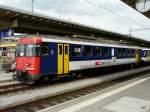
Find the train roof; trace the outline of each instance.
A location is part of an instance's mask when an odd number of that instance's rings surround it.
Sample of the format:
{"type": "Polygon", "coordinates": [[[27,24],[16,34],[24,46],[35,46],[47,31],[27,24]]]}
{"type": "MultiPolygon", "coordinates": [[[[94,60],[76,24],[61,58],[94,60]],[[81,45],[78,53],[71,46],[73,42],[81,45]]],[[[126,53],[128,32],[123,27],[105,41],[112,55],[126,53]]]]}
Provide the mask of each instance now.
{"type": "Polygon", "coordinates": [[[142,50],[150,50],[150,48],[142,48],[142,50]]]}
{"type": "Polygon", "coordinates": [[[42,41],[45,42],[55,42],[62,43],[75,44],[84,45],[97,46],[111,47],[119,48],[117,47],[122,48],[129,48],[138,49],[136,48],[141,49],[143,48],[136,46],[122,45],[118,45],[108,44],[100,43],[96,42],[98,43],[94,42],[96,43],[92,42],[88,42],[78,41],[68,40],[56,39],[42,38],[42,41]]]}
{"type": "Polygon", "coordinates": [[[87,40],[80,40],[76,38],[75,37],[73,41],[71,38],[65,37],[59,37],[58,39],[58,36],[48,35],[49,36],[41,35],[40,36],[38,35],[35,36],[31,35],[29,36],[28,34],[28,36],[20,39],[18,40],[26,42],[30,41],[31,43],[34,42],[32,43],[47,42],[53,42],[62,43],[75,44],[84,45],[99,46],[109,47],[122,48],[128,48],[139,49],[146,50],[150,50],[150,48],[143,47],[137,46],[133,46],[126,44],[114,43],[116,42],[109,44],[111,43],[106,43],[95,40],[91,41],[87,40]]]}

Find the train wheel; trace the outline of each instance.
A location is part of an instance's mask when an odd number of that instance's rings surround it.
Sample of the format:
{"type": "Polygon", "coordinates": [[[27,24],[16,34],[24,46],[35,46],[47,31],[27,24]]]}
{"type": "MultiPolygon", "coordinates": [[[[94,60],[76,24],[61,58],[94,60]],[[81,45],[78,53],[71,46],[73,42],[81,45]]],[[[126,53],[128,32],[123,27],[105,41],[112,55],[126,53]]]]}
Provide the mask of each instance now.
{"type": "Polygon", "coordinates": [[[83,74],[82,73],[78,73],[77,78],[83,78],[83,74]]]}
{"type": "Polygon", "coordinates": [[[45,76],[44,78],[44,82],[48,82],[50,79],[50,77],[49,76],[45,76]]]}
{"type": "Polygon", "coordinates": [[[50,77],[48,76],[44,76],[40,78],[39,83],[46,83],[50,81],[50,77]]]}
{"type": "Polygon", "coordinates": [[[134,68],[134,64],[131,64],[131,69],[133,69],[134,68]]]}
{"type": "Polygon", "coordinates": [[[70,76],[72,77],[70,78],[76,78],[77,76],[77,74],[76,73],[72,73],[70,76]]]}
{"type": "Polygon", "coordinates": [[[28,85],[35,85],[36,84],[35,81],[30,80],[28,81],[23,82],[28,85]]]}
{"type": "Polygon", "coordinates": [[[76,72],[75,74],[75,72],[71,74],[71,78],[82,78],[83,77],[82,73],[80,73],[76,72]]]}

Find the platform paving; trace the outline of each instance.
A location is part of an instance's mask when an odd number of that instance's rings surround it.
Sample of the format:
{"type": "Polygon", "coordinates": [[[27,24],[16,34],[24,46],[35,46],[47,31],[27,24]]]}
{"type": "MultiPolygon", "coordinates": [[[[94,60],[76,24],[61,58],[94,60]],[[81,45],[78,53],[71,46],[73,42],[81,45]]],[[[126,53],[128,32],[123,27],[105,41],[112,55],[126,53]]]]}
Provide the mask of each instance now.
{"type": "Polygon", "coordinates": [[[71,101],[66,102],[62,104],[39,111],[40,112],[150,112],[150,74],[147,74],[146,76],[135,79],[127,82],[125,82],[116,86],[111,87],[107,89],[90,94],[86,96],[81,97],[71,101]]]}
{"type": "Polygon", "coordinates": [[[3,81],[12,80],[12,75],[13,73],[12,72],[8,73],[7,73],[4,71],[0,70],[0,82],[3,81]]]}

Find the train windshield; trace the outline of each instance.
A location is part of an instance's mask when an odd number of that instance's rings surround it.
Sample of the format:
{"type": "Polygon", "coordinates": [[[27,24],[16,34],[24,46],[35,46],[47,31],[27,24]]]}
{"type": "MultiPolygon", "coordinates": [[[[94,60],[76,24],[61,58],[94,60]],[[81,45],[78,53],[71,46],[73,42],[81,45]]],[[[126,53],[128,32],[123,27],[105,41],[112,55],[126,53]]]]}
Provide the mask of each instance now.
{"type": "Polygon", "coordinates": [[[24,56],[29,57],[36,56],[40,56],[40,45],[29,44],[25,44],[23,45],[22,43],[21,45],[17,45],[16,54],[16,56],[22,56],[23,57],[24,56]]]}

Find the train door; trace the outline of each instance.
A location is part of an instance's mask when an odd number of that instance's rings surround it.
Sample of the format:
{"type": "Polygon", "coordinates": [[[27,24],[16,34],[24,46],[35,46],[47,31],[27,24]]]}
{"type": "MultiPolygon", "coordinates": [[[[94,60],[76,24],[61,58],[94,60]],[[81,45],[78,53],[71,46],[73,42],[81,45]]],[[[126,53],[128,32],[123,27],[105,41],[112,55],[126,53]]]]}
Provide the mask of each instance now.
{"type": "Polygon", "coordinates": [[[114,47],[113,49],[112,47],[112,63],[116,63],[116,53],[114,52],[116,52],[114,47]]]}
{"type": "Polygon", "coordinates": [[[140,62],[141,58],[141,51],[138,49],[136,49],[135,59],[137,64],[140,62]]]}
{"type": "Polygon", "coordinates": [[[146,58],[147,56],[147,61],[150,61],[150,51],[147,50],[147,55],[146,58]]]}
{"type": "Polygon", "coordinates": [[[64,44],[64,72],[65,74],[69,72],[69,45],[68,44],[64,44]]]}
{"type": "Polygon", "coordinates": [[[69,72],[69,44],[58,44],[58,74],[65,74],[69,72]]]}

